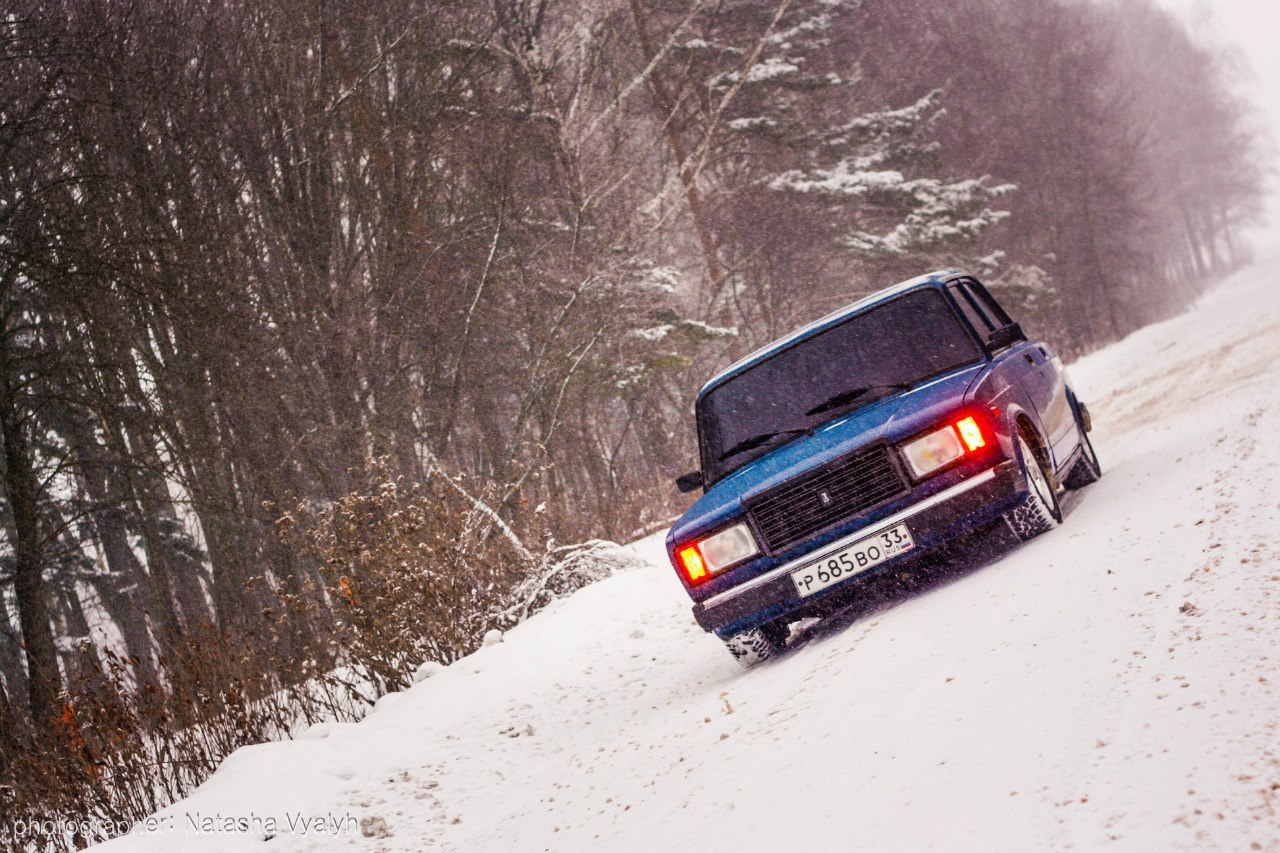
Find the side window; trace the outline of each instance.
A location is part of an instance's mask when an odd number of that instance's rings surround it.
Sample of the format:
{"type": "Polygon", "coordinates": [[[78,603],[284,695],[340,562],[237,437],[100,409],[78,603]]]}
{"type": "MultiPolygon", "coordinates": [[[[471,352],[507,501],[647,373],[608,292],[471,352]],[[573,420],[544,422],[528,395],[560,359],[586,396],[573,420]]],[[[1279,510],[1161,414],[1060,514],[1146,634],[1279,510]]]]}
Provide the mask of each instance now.
{"type": "Polygon", "coordinates": [[[963,284],[952,284],[948,288],[953,298],[966,318],[980,337],[985,339],[988,333],[995,328],[989,317],[979,309],[979,304],[974,297],[963,284]]]}
{"type": "Polygon", "coordinates": [[[1013,321],[982,284],[974,280],[964,282],[966,289],[971,290],[979,305],[998,327],[1010,325],[1013,321]]]}

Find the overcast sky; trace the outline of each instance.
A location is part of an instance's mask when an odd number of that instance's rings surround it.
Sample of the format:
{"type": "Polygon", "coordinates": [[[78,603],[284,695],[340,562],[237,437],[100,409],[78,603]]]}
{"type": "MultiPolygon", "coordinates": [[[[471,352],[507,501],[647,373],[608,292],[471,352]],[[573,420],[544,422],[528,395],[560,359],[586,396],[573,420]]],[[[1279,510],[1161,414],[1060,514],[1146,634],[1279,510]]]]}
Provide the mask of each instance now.
{"type": "MultiPolygon", "coordinates": [[[[1280,143],[1280,0],[1159,0],[1188,20],[1194,29],[1207,35],[1214,41],[1235,43],[1241,49],[1252,70],[1254,79],[1248,84],[1246,92],[1256,103],[1269,121],[1274,142],[1280,143]]],[[[1273,223],[1280,224],[1280,196],[1273,195],[1271,207],[1273,223]]]]}

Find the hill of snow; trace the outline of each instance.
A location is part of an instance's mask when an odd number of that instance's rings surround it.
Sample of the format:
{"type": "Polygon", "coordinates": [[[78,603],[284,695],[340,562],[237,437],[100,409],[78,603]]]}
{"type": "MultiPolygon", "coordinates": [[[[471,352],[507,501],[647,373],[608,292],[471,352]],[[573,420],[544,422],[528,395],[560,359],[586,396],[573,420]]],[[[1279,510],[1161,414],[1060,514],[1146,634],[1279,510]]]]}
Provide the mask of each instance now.
{"type": "Polygon", "coordinates": [[[1069,502],[1064,526],[1016,551],[976,570],[954,566],[879,596],[860,611],[807,630],[794,653],[743,673],[716,639],[697,628],[656,536],[634,545],[647,562],[560,601],[482,650],[401,694],[386,696],[360,724],[314,726],[300,740],[242,748],[191,797],[159,814],[152,827],[107,844],[110,853],[141,851],[457,850],[815,850],[1280,849],[1280,276],[1270,264],[1235,275],[1183,316],[1139,332],[1069,368],[1095,417],[1094,442],[1107,474],[1069,502]]]}

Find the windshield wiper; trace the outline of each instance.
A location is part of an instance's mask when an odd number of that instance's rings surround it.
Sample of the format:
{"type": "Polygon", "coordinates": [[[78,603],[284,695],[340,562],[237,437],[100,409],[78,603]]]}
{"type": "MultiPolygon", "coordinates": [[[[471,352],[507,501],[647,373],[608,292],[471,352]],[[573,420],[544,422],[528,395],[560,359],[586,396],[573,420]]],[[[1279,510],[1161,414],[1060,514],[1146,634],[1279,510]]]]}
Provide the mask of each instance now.
{"type": "MultiPolygon", "coordinates": [[[[880,390],[905,390],[912,387],[912,383],[887,383],[866,386],[844,391],[819,404],[804,414],[810,416],[831,410],[852,402],[873,391],[880,390]]],[[[723,461],[734,455],[756,448],[777,437],[784,436],[811,435],[814,427],[801,427],[768,432],[749,437],[737,443],[717,457],[717,461],[723,461]]]]}
{"type": "Polygon", "coordinates": [[[734,455],[757,447],[776,437],[791,435],[811,434],[811,428],[805,427],[768,432],[749,437],[739,442],[718,456],[717,461],[723,461],[734,455]]]}
{"type": "Polygon", "coordinates": [[[865,386],[844,391],[829,398],[804,413],[808,416],[815,415],[838,408],[854,401],[875,390],[905,390],[912,387],[912,383],[888,383],[865,386]]]}

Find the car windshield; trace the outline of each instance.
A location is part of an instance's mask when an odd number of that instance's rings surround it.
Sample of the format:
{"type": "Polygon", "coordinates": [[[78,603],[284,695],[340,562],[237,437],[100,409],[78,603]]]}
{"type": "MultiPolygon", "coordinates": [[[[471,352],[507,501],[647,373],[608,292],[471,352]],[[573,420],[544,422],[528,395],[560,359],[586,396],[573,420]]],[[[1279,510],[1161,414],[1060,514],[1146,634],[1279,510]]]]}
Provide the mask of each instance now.
{"type": "Polygon", "coordinates": [[[820,424],[911,385],[981,358],[980,351],[938,289],[929,288],[913,291],[861,313],[828,330],[805,339],[761,361],[708,392],[698,403],[697,420],[704,478],[708,486],[739,467],[820,424]]]}

